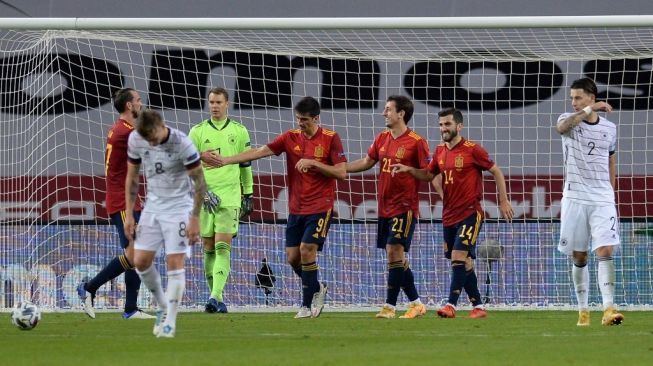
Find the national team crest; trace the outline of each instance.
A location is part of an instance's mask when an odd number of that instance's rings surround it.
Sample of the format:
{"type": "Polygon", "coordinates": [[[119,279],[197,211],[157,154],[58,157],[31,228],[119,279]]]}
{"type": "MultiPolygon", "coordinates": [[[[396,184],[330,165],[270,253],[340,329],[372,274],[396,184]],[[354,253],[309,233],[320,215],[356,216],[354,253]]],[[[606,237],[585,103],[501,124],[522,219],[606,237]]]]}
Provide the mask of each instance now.
{"type": "Polygon", "coordinates": [[[228,139],[229,144],[234,145],[236,144],[236,139],[235,135],[230,135],[229,134],[228,139]]]}
{"type": "Polygon", "coordinates": [[[396,153],[395,157],[399,159],[401,159],[403,158],[405,154],[405,150],[404,146],[400,146],[396,153]]]}
{"type": "Polygon", "coordinates": [[[458,169],[459,169],[463,168],[464,164],[464,159],[462,155],[459,155],[455,157],[455,168],[458,169]]]}
{"type": "Polygon", "coordinates": [[[324,157],[324,147],[323,149],[322,145],[319,145],[315,148],[314,153],[314,157],[316,158],[320,158],[324,157]]]}

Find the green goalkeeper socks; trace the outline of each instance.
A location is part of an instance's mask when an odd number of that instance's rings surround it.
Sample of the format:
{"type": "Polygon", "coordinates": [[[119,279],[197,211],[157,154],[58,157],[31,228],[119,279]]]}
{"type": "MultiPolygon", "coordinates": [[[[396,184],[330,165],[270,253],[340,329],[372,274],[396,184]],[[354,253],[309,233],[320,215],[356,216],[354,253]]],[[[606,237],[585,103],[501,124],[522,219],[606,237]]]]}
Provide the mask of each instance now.
{"type": "Polygon", "coordinates": [[[214,250],[208,251],[204,250],[204,268],[205,276],[209,290],[209,292],[212,292],[213,286],[213,271],[216,255],[214,250]]]}
{"type": "Polygon", "coordinates": [[[211,297],[221,302],[223,301],[223,291],[230,272],[230,245],[225,242],[217,242],[215,245],[215,262],[213,268],[213,287],[211,293],[211,297]]]}

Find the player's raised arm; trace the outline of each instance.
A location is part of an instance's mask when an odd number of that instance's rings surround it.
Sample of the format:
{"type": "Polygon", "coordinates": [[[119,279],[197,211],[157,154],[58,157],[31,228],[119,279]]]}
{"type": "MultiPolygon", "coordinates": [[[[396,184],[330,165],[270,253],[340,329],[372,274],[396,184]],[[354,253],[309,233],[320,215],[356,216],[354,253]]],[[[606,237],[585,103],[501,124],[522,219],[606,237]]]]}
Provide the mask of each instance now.
{"type": "Polygon", "coordinates": [[[226,165],[233,164],[238,164],[251,161],[256,160],[273,155],[275,154],[266,144],[256,149],[251,149],[236,155],[227,157],[226,156],[216,155],[219,167],[226,165]]]}
{"type": "Polygon", "coordinates": [[[389,166],[392,170],[392,174],[393,176],[400,173],[407,173],[419,180],[424,181],[431,181],[435,178],[434,174],[428,171],[428,168],[423,169],[419,169],[401,164],[393,164],[389,166]]]}
{"type": "Polygon", "coordinates": [[[511,221],[513,217],[514,213],[510,202],[508,198],[507,192],[507,188],[504,175],[499,167],[495,164],[488,171],[494,176],[499,196],[499,208],[502,215],[506,220],[511,221]]]}

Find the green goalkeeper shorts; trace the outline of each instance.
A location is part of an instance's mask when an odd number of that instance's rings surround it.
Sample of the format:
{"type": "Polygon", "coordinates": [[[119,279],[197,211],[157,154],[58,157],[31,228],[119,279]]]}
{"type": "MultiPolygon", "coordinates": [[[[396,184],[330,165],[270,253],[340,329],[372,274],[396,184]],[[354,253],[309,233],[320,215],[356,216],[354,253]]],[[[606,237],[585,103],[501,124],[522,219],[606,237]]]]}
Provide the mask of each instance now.
{"type": "Polygon", "coordinates": [[[213,237],[216,233],[225,234],[230,234],[235,237],[238,232],[238,228],[240,212],[240,207],[219,207],[217,212],[215,214],[211,214],[202,209],[200,215],[200,235],[203,237],[213,237]]]}

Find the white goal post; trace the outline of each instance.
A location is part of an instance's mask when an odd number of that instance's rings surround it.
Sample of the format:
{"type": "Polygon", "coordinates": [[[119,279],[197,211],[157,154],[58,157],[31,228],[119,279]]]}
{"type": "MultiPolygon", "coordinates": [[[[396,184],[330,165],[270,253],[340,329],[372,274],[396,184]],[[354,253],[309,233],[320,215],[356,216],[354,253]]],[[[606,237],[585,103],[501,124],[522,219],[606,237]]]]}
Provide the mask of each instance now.
{"type": "MultiPolygon", "coordinates": [[[[409,126],[428,140],[431,152],[440,140],[436,112],[452,105],[464,111],[465,136],[483,145],[505,173],[517,218],[510,224],[498,220],[496,188],[491,177],[485,180],[483,204],[488,218],[480,235],[477,267],[482,293],[492,306],[525,308],[570,307],[576,302],[570,277],[570,261],[556,251],[562,186],[562,145],[553,127],[560,113],[571,111],[568,86],[576,78],[591,77],[599,84],[599,97],[616,107],[607,117],[619,126],[617,195],[622,246],[616,257],[617,271],[616,302],[622,306],[652,308],[653,299],[653,141],[653,15],[625,16],[398,18],[0,18],[0,310],[28,298],[46,309],[80,308],[75,288],[81,281],[96,274],[120,249],[114,228],[108,224],[104,204],[104,154],[106,134],[117,116],[111,105],[111,93],[122,86],[137,89],[149,107],[161,111],[168,124],[185,132],[207,116],[206,94],[211,87],[225,87],[230,93],[230,117],[247,126],[254,146],[261,146],[294,125],[292,105],[305,94],[318,98],[322,106],[321,122],[341,135],[348,161],[363,157],[376,134],[385,126],[381,112],[389,94],[409,95],[416,107],[409,126]]],[[[226,303],[236,308],[269,307],[276,310],[299,304],[300,282],[285,262],[284,233],[287,204],[284,156],[254,162],[256,212],[241,225],[232,249],[232,272],[226,288],[226,303]],[[275,275],[274,287],[265,291],[255,280],[264,259],[275,275]]],[[[321,279],[329,283],[328,305],[345,308],[376,306],[384,302],[386,269],[384,253],[376,248],[376,168],[338,183],[336,216],[319,260],[321,279]]],[[[447,299],[450,267],[442,255],[441,200],[426,183],[420,190],[420,217],[409,256],[421,297],[431,307],[447,299]]],[[[204,280],[201,249],[197,247],[189,263],[185,306],[203,305],[209,295],[204,280]]],[[[121,277],[98,290],[97,306],[109,309],[122,307],[124,285],[121,277]]],[[[595,258],[591,258],[591,303],[599,304],[595,258]]],[[[141,289],[141,306],[149,306],[145,289],[141,289]]]]}

